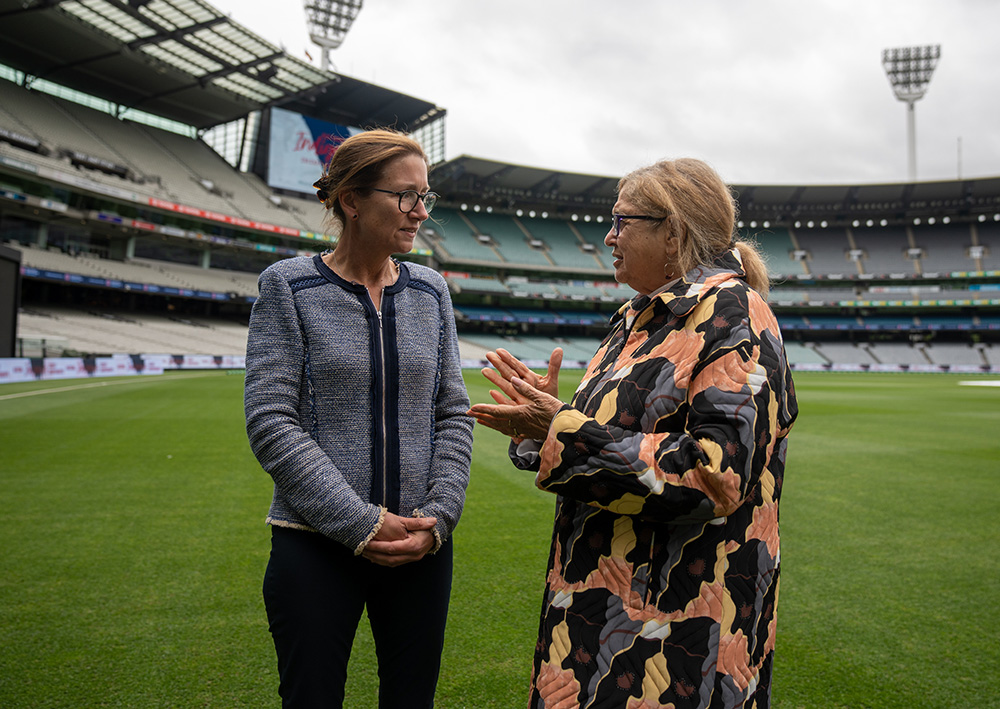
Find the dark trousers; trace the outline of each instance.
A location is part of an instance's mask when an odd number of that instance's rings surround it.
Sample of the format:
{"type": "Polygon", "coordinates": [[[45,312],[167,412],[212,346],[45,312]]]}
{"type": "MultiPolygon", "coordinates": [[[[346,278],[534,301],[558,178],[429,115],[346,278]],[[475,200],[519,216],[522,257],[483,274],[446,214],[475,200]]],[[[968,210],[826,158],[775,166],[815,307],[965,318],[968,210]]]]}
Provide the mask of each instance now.
{"type": "Polygon", "coordinates": [[[277,653],[280,682],[279,691],[285,709],[335,707],[343,706],[348,661],[354,637],[363,611],[366,607],[378,658],[380,709],[432,707],[440,666],[452,576],[452,545],[449,539],[435,555],[427,555],[420,561],[393,568],[378,566],[320,534],[272,526],[272,549],[262,588],[270,629],[277,653]]]}

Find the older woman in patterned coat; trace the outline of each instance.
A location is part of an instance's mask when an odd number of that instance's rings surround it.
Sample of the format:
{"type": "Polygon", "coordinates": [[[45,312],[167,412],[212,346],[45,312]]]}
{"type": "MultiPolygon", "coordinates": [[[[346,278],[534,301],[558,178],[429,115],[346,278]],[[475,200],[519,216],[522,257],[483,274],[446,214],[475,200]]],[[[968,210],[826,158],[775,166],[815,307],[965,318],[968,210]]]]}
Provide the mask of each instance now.
{"type": "Polygon", "coordinates": [[[494,368],[483,372],[499,390],[491,393],[497,404],[476,404],[470,411],[481,423],[512,436],[511,457],[516,466],[537,471],[537,487],[559,495],[532,678],[530,708],[767,707],[770,703],[780,562],[778,520],[788,434],[798,410],[778,324],[766,301],[768,281],[765,265],[751,243],[734,243],[735,207],[731,193],[715,172],[700,160],[663,161],[622,178],[606,243],[612,250],[617,278],[640,294],[619,310],[569,406],[556,399],[561,350],[555,350],[545,376],[534,373],[504,349],[487,355],[494,368]]]}

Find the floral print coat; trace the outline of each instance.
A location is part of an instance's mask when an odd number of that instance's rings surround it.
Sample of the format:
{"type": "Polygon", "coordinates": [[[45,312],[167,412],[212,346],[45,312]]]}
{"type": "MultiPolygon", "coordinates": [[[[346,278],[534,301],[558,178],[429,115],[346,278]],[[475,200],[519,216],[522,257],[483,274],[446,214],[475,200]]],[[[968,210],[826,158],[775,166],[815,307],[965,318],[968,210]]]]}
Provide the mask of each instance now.
{"type": "Polygon", "coordinates": [[[518,467],[538,470],[536,485],[559,495],[532,679],[531,708],[769,707],[780,565],[778,511],[786,454],[786,436],[798,412],[779,327],[767,303],[746,284],[737,250],[724,253],[711,268],[697,268],[656,297],[638,296],[620,309],[571,402],[555,416],[540,451],[512,445],[511,458],[518,467]]]}

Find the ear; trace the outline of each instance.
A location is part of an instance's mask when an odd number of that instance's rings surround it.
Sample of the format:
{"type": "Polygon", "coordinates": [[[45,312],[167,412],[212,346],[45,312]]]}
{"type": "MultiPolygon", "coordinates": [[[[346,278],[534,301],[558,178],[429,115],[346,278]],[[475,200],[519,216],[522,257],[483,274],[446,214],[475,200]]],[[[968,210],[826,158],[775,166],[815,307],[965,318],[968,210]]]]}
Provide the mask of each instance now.
{"type": "Polygon", "coordinates": [[[670,214],[666,221],[670,234],[669,238],[678,241],[682,239],[686,234],[686,227],[683,221],[675,214],[670,214]]]}
{"type": "Polygon", "coordinates": [[[347,190],[339,195],[340,205],[347,220],[352,220],[357,218],[359,197],[355,190],[347,190]]]}
{"type": "Polygon", "coordinates": [[[668,244],[674,249],[678,248],[680,242],[685,232],[685,224],[675,215],[669,215],[665,221],[665,225],[668,233],[666,239],[668,244]]]}

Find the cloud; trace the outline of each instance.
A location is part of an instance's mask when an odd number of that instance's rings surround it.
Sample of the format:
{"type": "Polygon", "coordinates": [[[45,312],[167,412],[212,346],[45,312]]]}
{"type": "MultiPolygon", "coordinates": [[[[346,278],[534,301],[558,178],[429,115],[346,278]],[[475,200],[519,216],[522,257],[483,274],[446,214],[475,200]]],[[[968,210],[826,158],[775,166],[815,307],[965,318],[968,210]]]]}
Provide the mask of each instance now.
{"type": "MultiPolygon", "coordinates": [[[[992,36],[1000,21],[1000,4],[987,0],[760,0],[752,3],[714,0],[686,3],[633,0],[610,5],[589,0],[509,0],[504,3],[471,3],[464,0],[366,0],[351,32],[332,60],[342,72],[446,107],[448,156],[462,154],[556,169],[614,176],[659,158],[690,155],[709,160],[728,180],[745,184],[901,181],[906,179],[906,107],[894,98],[880,62],[882,48],[941,43],[942,57],[926,97],[917,104],[918,165],[921,179],[952,179],[958,174],[958,140],[961,136],[963,175],[1000,175],[1000,145],[994,125],[1000,99],[994,68],[1000,61],[1000,43],[992,36]]],[[[282,42],[292,51],[307,41],[297,13],[273,14],[273,3],[256,0],[217,0],[215,4],[269,40],[282,42]]]]}

